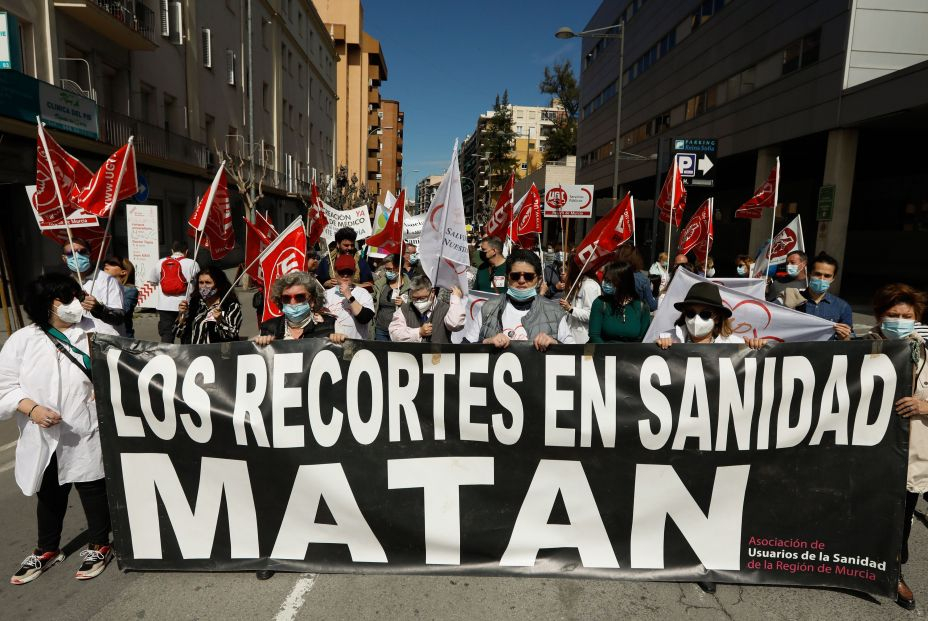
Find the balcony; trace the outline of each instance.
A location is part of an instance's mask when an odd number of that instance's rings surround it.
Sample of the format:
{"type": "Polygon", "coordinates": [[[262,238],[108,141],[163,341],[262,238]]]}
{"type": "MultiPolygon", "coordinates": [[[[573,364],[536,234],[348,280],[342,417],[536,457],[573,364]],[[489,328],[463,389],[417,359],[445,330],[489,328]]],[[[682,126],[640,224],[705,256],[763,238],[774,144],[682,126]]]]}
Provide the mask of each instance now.
{"type": "Polygon", "coordinates": [[[141,51],[150,51],[157,48],[156,30],[154,13],[140,2],[109,0],[55,0],[54,5],[56,9],[80,22],[100,35],[128,50],[141,51]]]}
{"type": "Polygon", "coordinates": [[[374,107],[379,107],[381,100],[380,94],[379,92],[379,88],[369,88],[369,104],[376,106],[374,107]]]}
{"type": "Polygon", "coordinates": [[[382,137],[375,132],[367,137],[367,149],[369,150],[380,151],[380,138],[382,137]]]}
{"type": "Polygon", "coordinates": [[[168,132],[161,128],[106,109],[98,106],[99,120],[99,140],[114,146],[121,146],[127,142],[129,136],[134,136],[134,145],[138,153],[168,161],[179,162],[200,168],[206,168],[209,149],[207,145],[176,134],[168,132]]]}
{"type": "Polygon", "coordinates": [[[367,170],[370,172],[375,172],[380,170],[380,165],[377,157],[367,157],[367,170]]]}

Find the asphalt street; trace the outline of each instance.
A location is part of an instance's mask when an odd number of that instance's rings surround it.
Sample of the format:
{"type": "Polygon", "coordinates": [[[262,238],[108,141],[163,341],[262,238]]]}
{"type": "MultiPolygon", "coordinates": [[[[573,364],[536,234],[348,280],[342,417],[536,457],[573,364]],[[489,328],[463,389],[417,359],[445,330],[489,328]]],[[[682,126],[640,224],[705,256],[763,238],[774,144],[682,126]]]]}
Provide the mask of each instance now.
{"type": "MultiPolygon", "coordinates": [[[[121,619],[276,619],[283,621],[294,619],[675,619],[910,619],[923,616],[928,609],[928,525],[918,518],[911,537],[912,557],[905,574],[919,601],[918,610],[907,612],[888,599],[829,589],[719,585],[716,595],[704,594],[696,584],[656,583],[569,579],[279,574],[267,581],[257,581],[252,573],[144,573],[120,571],[114,562],[99,578],[83,583],[73,579],[82,546],[83,514],[76,491],[72,495],[63,535],[68,558],[31,584],[15,587],[0,579],[0,619],[110,620],[121,619]]],[[[0,565],[11,575],[35,544],[35,499],[23,496],[13,481],[13,462],[17,430],[13,421],[0,422],[0,523],[4,524],[0,548],[0,565]]],[[[156,340],[156,316],[148,314],[136,317],[138,337],[156,340]]],[[[254,334],[254,315],[246,311],[245,334],[254,334]]],[[[250,309],[247,296],[241,296],[244,307],[250,309]]]]}

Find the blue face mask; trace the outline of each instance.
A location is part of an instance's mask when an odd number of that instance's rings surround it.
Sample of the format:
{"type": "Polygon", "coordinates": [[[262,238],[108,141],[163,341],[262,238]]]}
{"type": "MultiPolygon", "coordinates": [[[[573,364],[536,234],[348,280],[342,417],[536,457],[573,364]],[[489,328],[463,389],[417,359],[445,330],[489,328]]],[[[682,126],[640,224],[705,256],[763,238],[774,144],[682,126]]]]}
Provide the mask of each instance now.
{"type": "Polygon", "coordinates": [[[526,301],[531,300],[537,296],[537,289],[533,287],[528,289],[518,289],[510,286],[507,290],[507,295],[514,300],[519,301],[526,301]]]}
{"type": "Polygon", "coordinates": [[[76,272],[84,273],[90,270],[91,264],[90,258],[87,254],[73,253],[67,257],[66,262],[67,266],[71,271],[76,272]]]}
{"type": "Polygon", "coordinates": [[[616,291],[615,287],[612,283],[606,282],[602,282],[602,290],[603,294],[608,295],[613,295],[616,291]]]}
{"type": "Polygon", "coordinates": [[[410,265],[415,265],[419,263],[420,259],[419,255],[418,253],[414,253],[410,255],[409,259],[410,265]]]}
{"type": "Polygon", "coordinates": [[[786,271],[789,276],[794,277],[798,275],[800,271],[800,266],[793,264],[786,264],[786,271]]]}
{"type": "Polygon", "coordinates": [[[302,322],[311,312],[311,308],[308,302],[302,302],[304,303],[288,304],[283,305],[282,311],[288,320],[294,323],[302,322]]]}
{"type": "Polygon", "coordinates": [[[881,331],[887,339],[902,339],[907,337],[914,331],[915,323],[915,319],[888,318],[884,318],[881,324],[881,331]]]}
{"type": "Polygon", "coordinates": [[[822,279],[818,278],[812,278],[809,282],[809,288],[816,294],[822,294],[828,291],[831,281],[826,281],[822,279]]]}
{"type": "Polygon", "coordinates": [[[397,276],[397,273],[393,271],[385,271],[385,277],[388,281],[392,282],[396,280],[397,276]]]}
{"type": "Polygon", "coordinates": [[[738,267],[737,265],[737,272],[739,276],[745,276],[747,272],[747,268],[743,265],[739,265],[738,267]]]}

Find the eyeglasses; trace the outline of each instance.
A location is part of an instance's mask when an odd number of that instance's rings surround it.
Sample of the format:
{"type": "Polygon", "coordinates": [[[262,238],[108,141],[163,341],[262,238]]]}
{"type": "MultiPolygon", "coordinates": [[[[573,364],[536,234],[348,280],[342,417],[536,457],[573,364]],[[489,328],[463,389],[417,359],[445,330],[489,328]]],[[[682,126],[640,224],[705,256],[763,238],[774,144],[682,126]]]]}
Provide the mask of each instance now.
{"type": "Polygon", "coordinates": [[[338,275],[342,277],[353,277],[354,275],[354,270],[345,270],[337,272],[338,275]]]}
{"type": "Polygon", "coordinates": [[[713,316],[713,312],[710,310],[703,310],[697,313],[696,311],[692,310],[685,310],[684,314],[686,318],[691,319],[695,318],[698,314],[700,318],[704,320],[710,320],[713,316]]]}
{"type": "Polygon", "coordinates": [[[537,274],[533,272],[510,272],[509,277],[511,281],[516,282],[523,280],[526,282],[532,282],[537,278],[537,274]]]}
{"type": "Polygon", "coordinates": [[[307,293],[300,293],[291,295],[283,294],[280,297],[282,304],[303,303],[307,301],[308,297],[307,293]]]}

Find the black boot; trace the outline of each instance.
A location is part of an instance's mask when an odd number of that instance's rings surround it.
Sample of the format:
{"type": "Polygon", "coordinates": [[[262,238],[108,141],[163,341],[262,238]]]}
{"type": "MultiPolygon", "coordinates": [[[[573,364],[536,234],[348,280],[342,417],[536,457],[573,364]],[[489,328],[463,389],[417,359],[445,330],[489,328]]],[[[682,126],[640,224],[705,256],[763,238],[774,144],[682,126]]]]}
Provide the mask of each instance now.
{"type": "Polygon", "coordinates": [[[701,581],[697,582],[698,586],[707,594],[712,594],[716,593],[716,584],[713,582],[707,582],[701,581]]]}
{"type": "Polygon", "coordinates": [[[275,572],[268,570],[260,570],[255,572],[256,579],[261,580],[268,580],[273,576],[275,572]]]}

